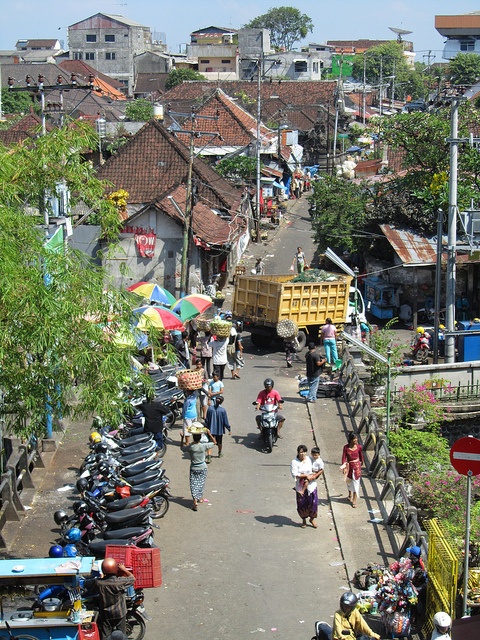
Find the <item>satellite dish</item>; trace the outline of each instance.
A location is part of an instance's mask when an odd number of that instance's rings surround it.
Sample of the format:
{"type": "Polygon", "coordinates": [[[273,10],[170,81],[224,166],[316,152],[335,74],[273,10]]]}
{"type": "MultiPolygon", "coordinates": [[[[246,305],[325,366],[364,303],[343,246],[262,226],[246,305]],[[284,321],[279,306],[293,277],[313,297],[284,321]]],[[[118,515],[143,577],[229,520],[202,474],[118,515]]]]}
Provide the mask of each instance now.
{"type": "Polygon", "coordinates": [[[397,34],[397,42],[402,42],[402,35],[407,35],[412,33],[412,31],[400,28],[392,27],[388,27],[391,31],[397,34]]]}

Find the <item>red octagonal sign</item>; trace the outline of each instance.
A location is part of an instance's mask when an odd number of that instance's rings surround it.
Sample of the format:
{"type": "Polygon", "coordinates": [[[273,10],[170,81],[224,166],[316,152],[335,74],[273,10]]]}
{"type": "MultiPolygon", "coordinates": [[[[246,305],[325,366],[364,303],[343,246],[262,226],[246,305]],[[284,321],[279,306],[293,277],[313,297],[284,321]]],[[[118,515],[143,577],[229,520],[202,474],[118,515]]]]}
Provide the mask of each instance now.
{"type": "Polygon", "coordinates": [[[451,448],[450,453],[450,460],[452,465],[459,474],[468,475],[470,471],[473,475],[480,475],[480,440],[472,436],[469,436],[458,439],[451,448]]]}

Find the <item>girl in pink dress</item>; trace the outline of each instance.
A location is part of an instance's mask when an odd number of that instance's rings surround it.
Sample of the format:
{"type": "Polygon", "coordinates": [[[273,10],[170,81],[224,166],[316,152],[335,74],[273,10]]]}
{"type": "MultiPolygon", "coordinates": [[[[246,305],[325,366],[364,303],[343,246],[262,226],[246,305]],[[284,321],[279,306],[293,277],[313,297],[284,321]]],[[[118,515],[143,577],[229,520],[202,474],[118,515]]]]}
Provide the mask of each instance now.
{"type": "Polygon", "coordinates": [[[341,469],[346,477],[348,492],[348,499],[351,503],[353,508],[356,508],[357,497],[359,494],[361,475],[361,470],[364,460],[362,447],[358,443],[357,436],[352,431],[348,435],[348,442],[343,448],[341,469]]]}

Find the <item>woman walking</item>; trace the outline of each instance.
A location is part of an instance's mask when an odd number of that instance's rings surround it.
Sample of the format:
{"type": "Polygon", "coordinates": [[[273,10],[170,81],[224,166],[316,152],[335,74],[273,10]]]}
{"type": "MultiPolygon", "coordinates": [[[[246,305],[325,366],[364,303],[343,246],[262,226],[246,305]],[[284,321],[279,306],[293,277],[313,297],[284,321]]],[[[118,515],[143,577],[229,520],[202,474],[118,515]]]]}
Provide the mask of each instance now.
{"type": "Polygon", "coordinates": [[[297,456],[291,461],[291,474],[296,482],[295,486],[297,511],[302,521],[301,527],[305,528],[307,525],[306,521],[308,517],[313,528],[317,528],[316,520],[318,511],[318,505],[317,482],[316,483],[317,474],[313,472],[312,464],[312,460],[307,454],[307,448],[304,444],[297,447],[297,456]],[[305,491],[305,479],[308,483],[305,491]]]}
{"type": "MultiPolygon", "coordinates": [[[[185,449],[190,456],[191,461],[190,468],[190,489],[193,501],[192,510],[197,511],[197,505],[205,500],[203,498],[207,475],[206,452],[213,448],[215,444],[215,440],[208,429],[205,430],[209,440],[208,442],[200,442],[202,433],[193,433],[193,443],[185,449]]],[[[192,428],[204,429],[202,423],[194,422],[192,428]]]]}
{"type": "Polygon", "coordinates": [[[290,269],[292,271],[296,268],[298,273],[303,273],[308,266],[306,262],[306,257],[303,251],[302,247],[297,247],[297,252],[295,253],[293,261],[290,269]]]}
{"type": "Polygon", "coordinates": [[[361,475],[361,470],[364,460],[362,447],[358,443],[358,439],[354,432],[348,433],[348,443],[343,447],[342,460],[342,464],[341,468],[345,476],[348,490],[348,501],[352,504],[352,508],[356,508],[357,498],[359,494],[361,475]]]}

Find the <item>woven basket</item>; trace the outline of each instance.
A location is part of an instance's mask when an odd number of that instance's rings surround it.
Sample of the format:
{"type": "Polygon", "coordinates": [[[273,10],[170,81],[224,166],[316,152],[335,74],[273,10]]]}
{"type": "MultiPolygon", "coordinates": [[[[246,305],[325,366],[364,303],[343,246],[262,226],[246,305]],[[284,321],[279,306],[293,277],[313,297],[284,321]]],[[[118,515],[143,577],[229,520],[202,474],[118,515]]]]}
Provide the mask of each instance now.
{"type": "Polygon", "coordinates": [[[229,337],[232,326],[231,322],[220,320],[215,320],[210,323],[210,330],[212,334],[220,338],[225,338],[229,337]]]}
{"type": "Polygon", "coordinates": [[[210,331],[210,330],[212,319],[211,317],[209,318],[203,314],[201,314],[195,318],[196,323],[199,331],[210,331]]]}
{"type": "Polygon", "coordinates": [[[204,373],[203,370],[193,370],[182,370],[175,373],[178,383],[178,387],[184,390],[193,390],[200,389],[203,384],[203,377],[204,373]]]}
{"type": "Polygon", "coordinates": [[[295,338],[298,334],[298,328],[297,324],[293,321],[288,319],[283,319],[278,322],[276,328],[278,336],[285,339],[290,338],[295,338]]]}

